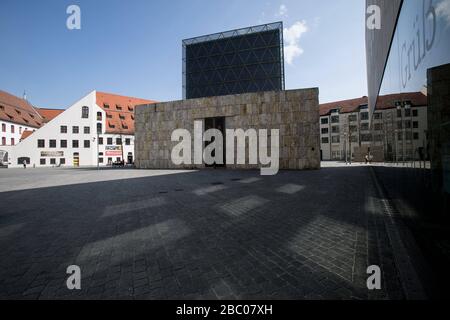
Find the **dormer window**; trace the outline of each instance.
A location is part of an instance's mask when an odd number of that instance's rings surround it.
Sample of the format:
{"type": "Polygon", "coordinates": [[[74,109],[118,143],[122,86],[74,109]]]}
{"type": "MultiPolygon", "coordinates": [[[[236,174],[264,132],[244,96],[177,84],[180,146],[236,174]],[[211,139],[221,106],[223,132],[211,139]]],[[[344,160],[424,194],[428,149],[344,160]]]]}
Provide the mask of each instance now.
{"type": "Polygon", "coordinates": [[[359,108],[361,110],[367,110],[368,109],[368,105],[364,104],[365,105],[360,105],[359,108]]]}
{"type": "Polygon", "coordinates": [[[30,113],[28,114],[31,116],[29,117],[34,118],[34,115],[30,113]]]}
{"type": "Polygon", "coordinates": [[[125,115],[121,114],[119,114],[120,119],[124,120],[125,119],[125,115]]]}
{"type": "Polygon", "coordinates": [[[15,110],[18,115],[22,114],[20,113],[22,112],[16,109],[15,110]]]}
{"type": "Polygon", "coordinates": [[[133,110],[135,109],[131,106],[128,106],[128,110],[131,112],[135,111],[133,110]]]}
{"type": "Polygon", "coordinates": [[[122,110],[122,107],[118,104],[116,104],[116,109],[118,110],[122,110]]]}
{"type": "Polygon", "coordinates": [[[109,105],[110,104],[104,103],[103,106],[104,108],[109,109],[110,108],[109,105]]]}
{"type": "Polygon", "coordinates": [[[115,128],[115,125],[109,122],[108,121],[108,126],[111,128],[115,128]]]}

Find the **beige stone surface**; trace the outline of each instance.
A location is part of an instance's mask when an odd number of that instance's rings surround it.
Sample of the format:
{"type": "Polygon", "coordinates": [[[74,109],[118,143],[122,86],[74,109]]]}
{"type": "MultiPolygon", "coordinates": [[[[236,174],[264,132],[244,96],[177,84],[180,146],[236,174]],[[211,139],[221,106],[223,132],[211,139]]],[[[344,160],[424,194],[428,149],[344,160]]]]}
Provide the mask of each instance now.
{"type": "MultiPolygon", "coordinates": [[[[171,150],[179,142],[171,142],[172,130],[184,128],[190,131],[193,138],[194,121],[212,117],[225,117],[225,128],[230,129],[268,129],[280,129],[280,169],[300,170],[305,169],[320,169],[320,146],[318,88],[293,90],[264,92],[176,101],[137,106],[135,110],[135,164],[137,168],[159,169],[190,168],[201,168],[205,165],[189,165],[175,166],[170,159],[171,150]]],[[[227,168],[252,169],[259,168],[259,165],[227,165],[227,168]]]]}

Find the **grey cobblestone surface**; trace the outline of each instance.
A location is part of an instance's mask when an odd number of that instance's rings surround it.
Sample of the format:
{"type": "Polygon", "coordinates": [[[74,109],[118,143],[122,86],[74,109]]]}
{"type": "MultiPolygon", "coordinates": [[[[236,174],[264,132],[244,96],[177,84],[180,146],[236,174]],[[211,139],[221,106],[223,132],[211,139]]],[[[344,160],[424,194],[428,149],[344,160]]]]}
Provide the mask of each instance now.
{"type": "MultiPolygon", "coordinates": [[[[390,270],[391,253],[382,229],[377,228],[377,215],[382,215],[367,167],[327,168],[316,171],[286,171],[272,177],[259,177],[259,171],[208,170],[197,172],[173,172],[169,175],[152,175],[150,171],[128,170],[30,170],[0,170],[1,187],[0,234],[0,299],[105,299],[373,299],[392,297],[388,292],[369,293],[366,287],[366,269],[368,265],[379,263],[390,270]],[[80,265],[82,275],[80,291],[71,291],[66,288],[66,267],[73,264],[80,265]]],[[[384,282],[390,284],[394,293],[398,289],[395,270],[391,270],[384,282]]]]}

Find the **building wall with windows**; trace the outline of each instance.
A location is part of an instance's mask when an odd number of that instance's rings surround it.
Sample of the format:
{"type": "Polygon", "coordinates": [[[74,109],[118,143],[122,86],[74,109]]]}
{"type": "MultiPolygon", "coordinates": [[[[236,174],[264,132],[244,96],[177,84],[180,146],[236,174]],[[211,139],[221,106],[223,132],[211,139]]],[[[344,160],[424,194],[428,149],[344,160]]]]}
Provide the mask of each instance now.
{"type": "Polygon", "coordinates": [[[41,126],[43,122],[43,118],[33,106],[25,99],[20,98],[4,91],[0,91],[0,150],[5,149],[6,146],[12,146],[18,144],[20,141],[24,131],[28,131],[32,132],[41,126]]]}
{"type": "Polygon", "coordinates": [[[9,146],[18,144],[20,142],[23,132],[28,131],[33,131],[37,129],[36,127],[32,127],[21,124],[0,120],[0,146],[9,146]]]}
{"type": "Polygon", "coordinates": [[[368,121],[370,116],[366,97],[323,104],[320,107],[321,150],[322,160],[345,160],[362,161],[370,148],[382,151],[374,161],[388,161],[419,160],[426,157],[425,151],[427,143],[426,133],[427,129],[427,96],[421,92],[400,95],[393,95],[380,97],[378,107],[372,115],[372,121],[368,121]]]}
{"type": "Polygon", "coordinates": [[[22,166],[24,159],[28,165],[39,167],[46,166],[94,166],[98,164],[102,166],[118,161],[129,163],[134,162],[134,106],[139,103],[152,101],[114,95],[93,91],[47,123],[17,145],[9,150],[9,167],[22,166]]]}
{"type": "Polygon", "coordinates": [[[362,144],[366,144],[370,143],[367,138],[368,124],[369,126],[367,105],[363,105],[360,110],[349,113],[347,112],[343,113],[337,108],[326,113],[322,112],[320,119],[321,123],[321,144],[322,160],[340,160],[345,159],[345,153],[347,152],[347,157],[350,157],[350,149],[352,150],[352,154],[354,154],[355,148],[362,144]]]}

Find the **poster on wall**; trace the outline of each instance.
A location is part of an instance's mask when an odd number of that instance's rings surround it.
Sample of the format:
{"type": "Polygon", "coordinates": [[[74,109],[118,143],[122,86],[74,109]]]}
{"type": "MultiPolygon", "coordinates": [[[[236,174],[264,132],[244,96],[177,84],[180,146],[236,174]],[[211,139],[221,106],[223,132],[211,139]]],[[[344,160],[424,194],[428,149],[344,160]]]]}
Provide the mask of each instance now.
{"type": "Polygon", "coordinates": [[[122,149],[120,145],[115,146],[109,145],[110,146],[105,146],[105,155],[108,156],[121,156],[122,154],[122,149]]]}
{"type": "Polygon", "coordinates": [[[41,157],[62,157],[64,156],[64,152],[62,151],[41,151],[41,157]]]}

